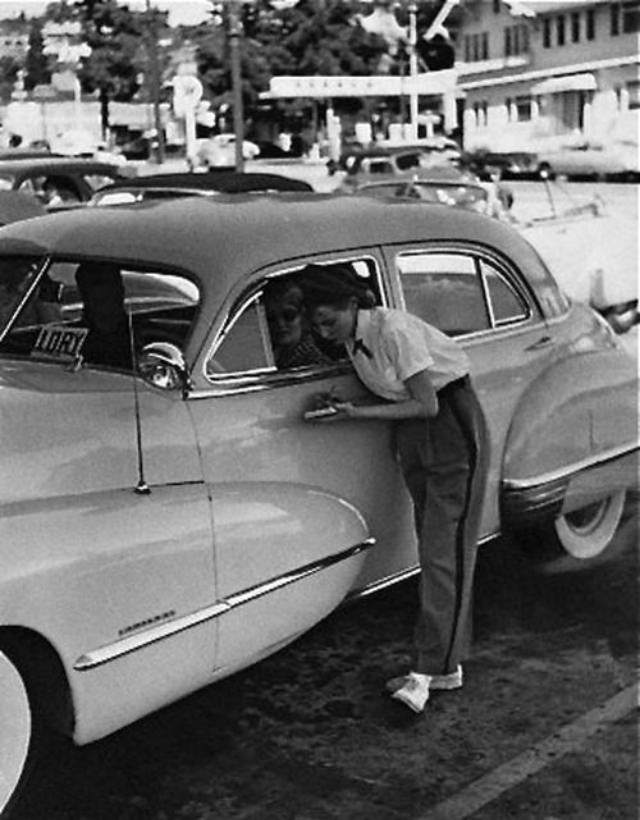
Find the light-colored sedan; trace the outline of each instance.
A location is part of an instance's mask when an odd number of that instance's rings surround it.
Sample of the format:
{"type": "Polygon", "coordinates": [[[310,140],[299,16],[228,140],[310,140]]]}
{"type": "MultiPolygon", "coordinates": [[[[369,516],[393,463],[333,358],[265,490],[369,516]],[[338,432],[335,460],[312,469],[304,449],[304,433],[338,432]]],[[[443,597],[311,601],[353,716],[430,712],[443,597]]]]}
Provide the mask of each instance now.
{"type": "Polygon", "coordinates": [[[598,179],[608,178],[637,179],[640,174],[640,150],[638,142],[618,141],[607,144],[585,141],[545,150],[538,150],[538,173],[544,176],[553,177],[560,175],[571,177],[586,177],[598,179]]]}
{"type": "MultiPolygon", "coordinates": [[[[408,309],[458,338],[467,350],[491,436],[490,468],[482,519],[482,543],[509,529],[537,534],[533,541],[584,567],[609,554],[628,488],[637,480],[637,371],[609,328],[589,307],[567,301],[533,247],[508,226],[470,211],[398,200],[394,205],[372,199],[299,193],[186,198],[66,212],[16,223],[0,229],[0,544],[0,808],[8,815],[25,784],[28,771],[49,731],[62,732],[81,745],[103,737],[156,709],[259,660],[293,640],[349,598],[368,594],[418,572],[411,505],[394,455],[392,423],[376,421],[353,425],[311,424],[303,419],[321,394],[334,393],[356,402],[369,397],[339,348],[279,370],[269,317],[274,285],[311,263],[341,262],[362,278],[381,304],[408,309]]],[[[289,319],[310,335],[302,314],[289,319]]]]}

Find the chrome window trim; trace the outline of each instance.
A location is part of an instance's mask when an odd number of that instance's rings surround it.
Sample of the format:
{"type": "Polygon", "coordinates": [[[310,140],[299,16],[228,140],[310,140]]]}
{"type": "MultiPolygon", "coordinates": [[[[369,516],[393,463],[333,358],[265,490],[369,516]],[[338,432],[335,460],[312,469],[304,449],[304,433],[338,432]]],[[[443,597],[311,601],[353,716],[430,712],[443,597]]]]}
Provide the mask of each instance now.
{"type": "MultiPolygon", "coordinates": [[[[4,329],[0,326],[0,342],[3,341],[12,328],[13,323],[36,289],[45,272],[50,267],[51,258],[48,254],[45,258],[34,256],[34,261],[42,260],[42,262],[34,273],[32,282],[13,311],[9,318],[5,322],[4,329]]],[[[12,254],[19,257],[22,254],[12,254]]]]}
{"type": "Polygon", "coordinates": [[[369,537],[346,549],[317,560],[231,595],[197,611],[104,646],[91,650],[77,658],[73,667],[75,671],[85,671],[93,669],[148,646],[219,617],[235,609],[272,592],[316,574],[334,565],[353,557],[375,545],[375,538],[369,537]]]}
{"type": "MultiPolygon", "coordinates": [[[[238,297],[227,300],[220,326],[202,359],[201,371],[205,382],[213,389],[208,393],[206,387],[189,394],[189,397],[204,398],[202,394],[211,395],[226,395],[257,390],[270,389],[283,383],[278,377],[266,383],[255,384],[255,379],[282,373],[289,375],[294,372],[294,378],[286,381],[298,381],[315,378],[315,373],[330,376],[335,369],[330,365],[311,365],[304,372],[286,371],[278,371],[273,363],[273,369],[268,369],[215,374],[207,374],[206,363],[215,357],[215,352],[235,323],[251,301],[259,299],[262,294],[265,282],[300,271],[310,260],[296,264],[281,268],[275,267],[268,273],[261,271],[252,276],[252,281],[245,285],[238,297]],[[242,303],[231,324],[227,327],[231,312],[238,299],[242,299],[242,303]]],[[[358,254],[354,252],[347,255],[318,260],[318,264],[338,264],[346,262],[363,261],[370,263],[373,269],[383,305],[388,305],[389,299],[388,290],[380,260],[369,252],[358,254]]],[[[336,367],[344,368],[345,362],[336,362],[336,367]]]]}
{"type": "Polygon", "coordinates": [[[349,361],[340,361],[333,365],[313,365],[282,371],[277,370],[248,373],[224,380],[224,384],[190,391],[185,397],[189,400],[197,400],[271,390],[276,388],[346,375],[354,371],[349,361]]]}
{"type": "Polygon", "coordinates": [[[530,489],[547,484],[568,479],[583,471],[608,462],[640,450],[640,440],[633,444],[623,445],[584,458],[579,461],[565,467],[554,470],[532,478],[520,479],[503,479],[502,484],[504,491],[516,491],[530,489]]]}
{"type": "Polygon", "coordinates": [[[497,329],[514,325],[524,322],[531,318],[532,312],[531,307],[517,282],[514,282],[512,277],[509,276],[507,271],[493,259],[490,260],[491,270],[496,273],[506,285],[516,296],[520,304],[524,306],[525,314],[503,320],[496,320],[488,279],[485,271],[482,265],[483,260],[489,266],[489,259],[478,255],[476,260],[485,291],[490,314],[492,328],[497,329]]]}
{"type": "MultiPolygon", "coordinates": [[[[456,340],[480,339],[488,335],[508,329],[515,329],[519,330],[530,323],[545,324],[545,317],[539,307],[531,286],[525,281],[524,287],[519,281],[526,278],[509,267],[498,255],[486,248],[455,242],[448,244],[435,243],[427,247],[404,247],[400,250],[392,246],[388,247],[389,254],[393,254],[393,263],[399,255],[434,254],[440,253],[465,254],[472,258],[485,300],[485,306],[488,311],[490,327],[457,336],[456,340]],[[492,304],[484,274],[479,264],[480,260],[488,260],[496,270],[516,293],[527,310],[526,316],[498,323],[495,321],[492,304]],[[533,301],[541,315],[537,316],[533,307],[533,301]]],[[[395,268],[400,286],[400,306],[406,311],[406,303],[402,286],[402,274],[395,268]]]]}

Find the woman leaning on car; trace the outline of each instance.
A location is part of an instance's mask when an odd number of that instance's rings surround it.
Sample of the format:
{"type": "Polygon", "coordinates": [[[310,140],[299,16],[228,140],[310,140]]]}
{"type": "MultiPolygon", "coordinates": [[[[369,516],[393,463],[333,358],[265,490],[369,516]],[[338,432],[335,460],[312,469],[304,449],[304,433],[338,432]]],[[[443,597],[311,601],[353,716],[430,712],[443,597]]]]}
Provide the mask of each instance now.
{"type": "Polygon", "coordinates": [[[433,326],[404,311],[373,306],[371,296],[349,267],[308,265],[302,276],[307,311],[318,333],[325,339],[344,344],[360,380],[381,402],[359,405],[335,400],[333,420],[393,420],[396,424],[396,445],[405,481],[413,500],[421,570],[420,589],[420,608],[415,630],[415,658],[412,672],[387,682],[391,697],[421,713],[432,690],[460,689],[463,680],[462,663],[470,645],[472,588],[486,466],[486,431],[484,418],[469,378],[469,361],[461,346],[433,326]]]}

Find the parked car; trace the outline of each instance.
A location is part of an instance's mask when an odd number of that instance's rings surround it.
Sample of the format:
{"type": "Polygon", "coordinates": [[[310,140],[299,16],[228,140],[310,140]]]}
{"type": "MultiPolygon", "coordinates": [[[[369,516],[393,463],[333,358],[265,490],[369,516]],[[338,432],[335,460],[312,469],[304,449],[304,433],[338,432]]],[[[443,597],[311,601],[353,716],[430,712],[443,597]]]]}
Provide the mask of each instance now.
{"type": "Polygon", "coordinates": [[[447,138],[435,138],[431,140],[423,140],[416,144],[379,143],[366,147],[358,144],[352,145],[343,151],[338,161],[329,160],[327,166],[329,173],[333,174],[338,171],[344,171],[349,176],[364,174],[399,174],[415,168],[451,163],[456,166],[462,155],[459,147],[456,142],[447,138]]]}
{"type": "Polygon", "coordinates": [[[531,245],[508,226],[466,210],[399,200],[394,205],[368,197],[284,194],[194,197],[113,208],[85,208],[18,222],[0,229],[0,448],[0,540],[3,546],[0,579],[0,809],[15,803],[47,727],[86,745],[285,646],[345,600],[370,593],[418,572],[411,504],[392,450],[393,424],[381,421],[352,425],[313,424],[302,418],[329,391],[355,402],[371,398],[338,348],[325,363],[278,370],[266,309],[272,283],[294,276],[307,264],[339,261],[361,277],[380,303],[410,310],[461,340],[471,359],[473,377],[490,427],[491,461],[482,519],[483,544],[502,531],[540,532],[538,546],[554,544],[561,555],[583,567],[608,556],[628,488],[637,480],[637,369],[606,324],[589,307],[568,301],[531,245]],[[123,304],[128,314],[120,364],[102,357],[117,348],[113,328],[108,348],[89,344],[91,293],[99,288],[102,320],[120,332],[123,304]]]}
{"type": "Polygon", "coordinates": [[[585,141],[556,147],[548,150],[541,149],[538,153],[538,171],[551,178],[560,175],[579,178],[637,179],[640,175],[640,149],[638,143],[618,141],[608,144],[585,141]]]}
{"type": "Polygon", "coordinates": [[[358,194],[380,198],[391,198],[416,199],[425,202],[462,207],[481,213],[487,213],[489,208],[489,191],[487,187],[479,183],[447,178],[439,179],[416,178],[405,180],[393,179],[373,182],[367,181],[358,186],[355,190],[358,194]]]}
{"type": "Polygon", "coordinates": [[[96,192],[88,204],[92,206],[100,205],[129,204],[143,200],[195,195],[211,195],[224,192],[229,193],[269,192],[282,191],[313,191],[311,184],[305,181],[273,173],[249,172],[239,172],[224,170],[215,170],[205,173],[174,173],[156,174],[140,177],[133,180],[122,180],[105,186],[96,192]]]}
{"type": "Polygon", "coordinates": [[[407,171],[385,174],[359,174],[345,178],[336,190],[346,193],[363,193],[382,197],[389,195],[419,199],[425,202],[437,202],[448,205],[456,205],[491,215],[496,215],[496,211],[507,211],[513,206],[514,196],[511,186],[500,181],[483,181],[475,174],[467,169],[462,169],[451,163],[434,163],[428,162],[407,171]]]}
{"type": "MultiPolygon", "coordinates": [[[[222,133],[209,138],[197,140],[197,166],[211,167],[233,167],[235,163],[235,152],[236,138],[234,133],[222,133]]],[[[243,140],[243,159],[248,160],[254,159],[260,155],[260,149],[257,144],[249,140],[243,140]]]]}
{"type": "Polygon", "coordinates": [[[86,203],[97,189],[110,182],[120,179],[131,179],[135,174],[135,169],[91,160],[51,156],[47,157],[16,160],[0,161],[0,190],[15,190],[35,197],[48,208],[52,209],[86,203]]]}
{"type": "Polygon", "coordinates": [[[495,176],[506,180],[539,178],[539,161],[538,154],[533,152],[521,151],[497,152],[477,150],[463,153],[460,161],[462,165],[468,168],[484,180],[488,180],[495,176]]]}

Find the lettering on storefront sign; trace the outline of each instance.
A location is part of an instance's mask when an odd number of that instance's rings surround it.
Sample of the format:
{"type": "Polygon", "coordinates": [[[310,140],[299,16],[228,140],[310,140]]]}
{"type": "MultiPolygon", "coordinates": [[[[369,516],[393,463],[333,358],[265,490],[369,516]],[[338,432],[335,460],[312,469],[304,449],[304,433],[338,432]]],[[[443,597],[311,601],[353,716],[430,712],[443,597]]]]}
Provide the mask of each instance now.
{"type": "Polygon", "coordinates": [[[282,76],[271,78],[268,97],[309,97],[324,98],[329,97],[394,96],[411,93],[426,94],[442,94],[453,91],[456,85],[457,73],[454,68],[410,76],[393,76],[383,75],[362,77],[342,76],[324,76],[316,77],[282,76]]]}

